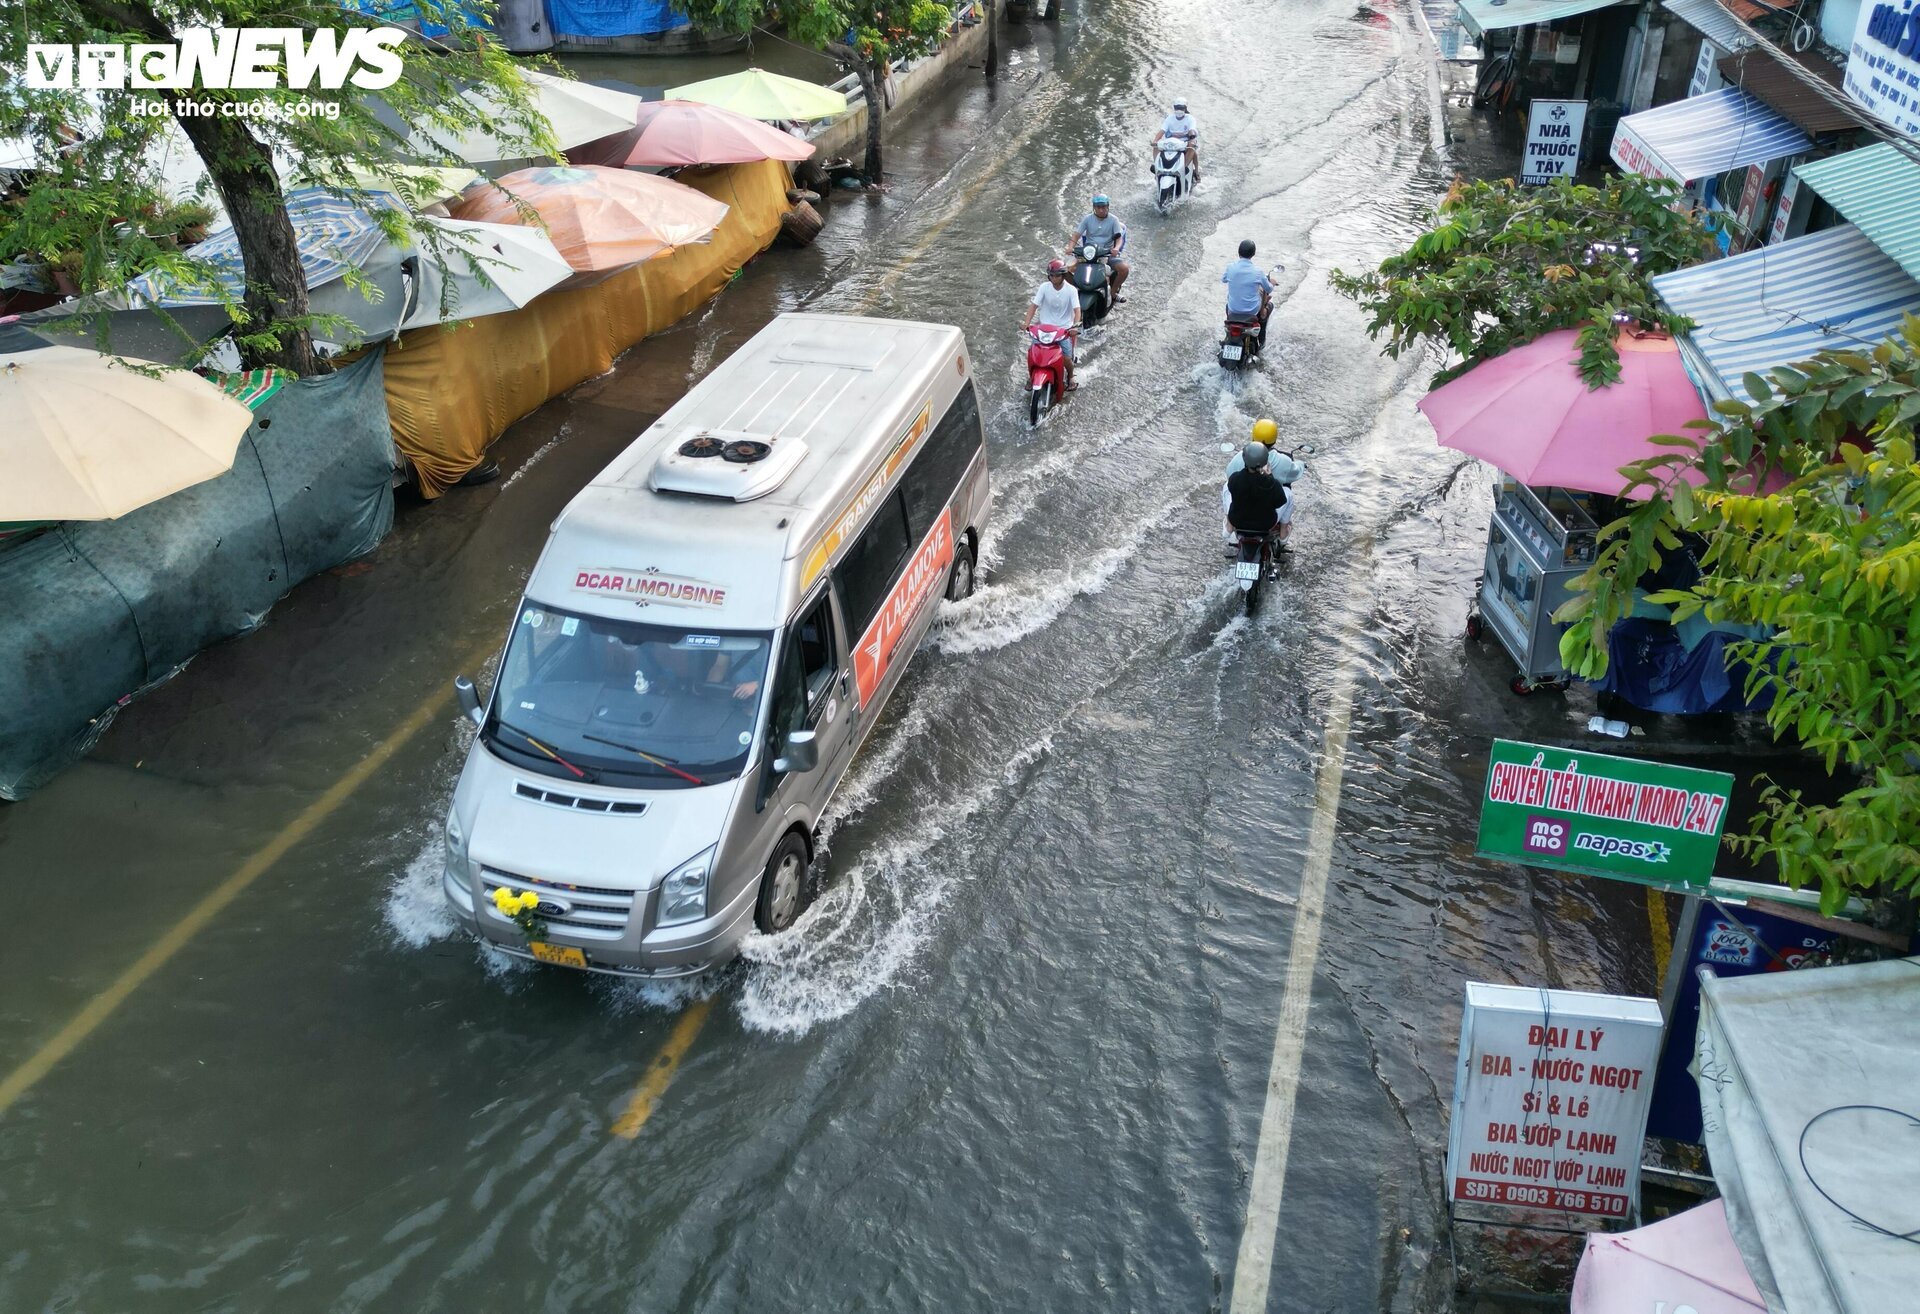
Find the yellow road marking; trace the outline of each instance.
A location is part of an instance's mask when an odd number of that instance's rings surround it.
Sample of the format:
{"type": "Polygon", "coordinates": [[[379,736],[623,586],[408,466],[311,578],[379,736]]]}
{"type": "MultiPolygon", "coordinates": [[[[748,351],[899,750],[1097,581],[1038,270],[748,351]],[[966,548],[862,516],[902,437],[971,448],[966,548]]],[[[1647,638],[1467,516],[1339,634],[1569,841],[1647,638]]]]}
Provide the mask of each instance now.
{"type": "Polygon", "coordinates": [[[630,1140],[638,1136],[674,1077],[681,1062],[701,1030],[711,1010],[712,999],[702,999],[692,1004],[683,1012],[662,1048],[635,1089],[625,1109],[609,1128],[613,1135],[630,1140]]]}
{"type": "Polygon", "coordinates": [[[1668,968],[1673,935],[1667,914],[1664,893],[1649,886],[1646,891],[1650,929],[1656,969],[1656,990],[1663,990],[1668,968]]]}
{"type": "Polygon", "coordinates": [[[0,1080],[0,1116],[104,1023],[123,1003],[251,885],[316,828],[412,738],[441,714],[451,695],[444,688],[415,708],[393,731],[215,889],[210,892],[20,1066],[0,1080]]]}

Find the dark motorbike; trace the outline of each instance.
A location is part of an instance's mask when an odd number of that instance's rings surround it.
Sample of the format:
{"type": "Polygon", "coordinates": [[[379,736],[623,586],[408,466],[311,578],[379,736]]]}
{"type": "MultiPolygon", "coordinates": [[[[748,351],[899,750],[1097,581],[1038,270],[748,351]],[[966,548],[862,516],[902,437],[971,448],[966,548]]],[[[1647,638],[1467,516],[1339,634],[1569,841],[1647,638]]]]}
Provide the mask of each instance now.
{"type": "Polygon", "coordinates": [[[1089,244],[1080,248],[1070,278],[1079,295],[1083,325],[1091,326],[1103,320],[1112,309],[1111,271],[1109,263],[1111,252],[1089,244]]]}
{"type": "Polygon", "coordinates": [[[1266,323],[1258,311],[1246,314],[1228,314],[1219,348],[1219,364],[1229,370],[1243,368],[1259,358],[1265,344],[1266,323]]]}
{"type": "MultiPolygon", "coordinates": [[[[1263,586],[1275,576],[1278,562],[1286,555],[1279,545],[1281,541],[1276,528],[1263,533],[1231,529],[1234,545],[1234,578],[1245,600],[1246,613],[1251,617],[1257,611],[1263,586]]],[[[1297,464],[1299,457],[1312,454],[1315,449],[1311,443],[1303,443],[1293,452],[1278,452],[1297,464]]],[[[1224,444],[1222,450],[1230,452],[1237,449],[1231,444],[1224,444]]],[[[1289,500],[1294,496],[1292,484],[1287,485],[1289,500]]]]}

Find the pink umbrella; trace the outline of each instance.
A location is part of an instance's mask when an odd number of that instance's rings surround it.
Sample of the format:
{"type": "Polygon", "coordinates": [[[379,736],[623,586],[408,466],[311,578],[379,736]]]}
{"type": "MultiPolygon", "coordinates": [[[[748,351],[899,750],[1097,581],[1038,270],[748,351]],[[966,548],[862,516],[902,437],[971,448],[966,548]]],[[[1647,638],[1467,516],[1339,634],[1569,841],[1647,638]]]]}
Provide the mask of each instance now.
{"type": "Polygon", "coordinates": [[[1728,1226],[1722,1201],[1716,1200],[1639,1229],[1623,1233],[1589,1235],[1573,1286],[1571,1314],[1612,1314],[1616,1311],[1678,1310],[1690,1307],[1698,1314],[1764,1314],[1767,1307],[1747,1271],[1728,1226]]]}
{"type": "Polygon", "coordinates": [[[562,257],[580,274],[606,273],[662,255],[680,246],[707,242],[728,211],[728,206],[680,183],[655,176],[601,167],[537,167],[505,174],[492,186],[471,187],[452,209],[455,219],[508,224],[527,224],[521,203],[533,209],[562,257]]]}
{"type": "Polygon", "coordinates": [[[721,107],[683,100],[644,103],[636,109],[636,126],[629,131],[602,138],[567,152],[572,163],[615,166],[686,166],[752,162],[768,158],[796,162],[813,156],[815,146],[769,125],[721,107]]]}
{"type": "Polygon", "coordinates": [[[1554,486],[1617,496],[1626,484],[1618,469],[1630,462],[1673,451],[1647,441],[1654,434],[1686,434],[1685,423],[1706,417],[1706,411],[1671,339],[1661,334],[1617,336],[1623,372],[1617,384],[1590,390],[1577,370],[1577,332],[1561,329],[1478,365],[1429,394],[1418,405],[1434,425],[1440,444],[1481,458],[1531,486],[1554,486]]]}

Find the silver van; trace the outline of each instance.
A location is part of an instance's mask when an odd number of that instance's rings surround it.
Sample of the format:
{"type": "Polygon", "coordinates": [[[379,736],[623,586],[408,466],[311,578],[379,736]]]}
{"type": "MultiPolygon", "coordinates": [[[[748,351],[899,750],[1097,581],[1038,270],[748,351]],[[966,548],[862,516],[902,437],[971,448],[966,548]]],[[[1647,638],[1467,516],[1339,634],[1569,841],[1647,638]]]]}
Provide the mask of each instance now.
{"type": "Polygon", "coordinates": [[[832,315],[783,314],[712,372],[573,499],[555,522],[514,617],[489,700],[464,677],[455,686],[477,730],[447,817],[444,893],[462,925],[506,952],[572,968],[650,978],[691,975],[730,961],[750,926],[769,933],[789,928],[807,904],[815,830],[850,762],[900,681],[941,600],[970,594],[990,496],[981,416],[963,335],[951,326],[832,315]]]}

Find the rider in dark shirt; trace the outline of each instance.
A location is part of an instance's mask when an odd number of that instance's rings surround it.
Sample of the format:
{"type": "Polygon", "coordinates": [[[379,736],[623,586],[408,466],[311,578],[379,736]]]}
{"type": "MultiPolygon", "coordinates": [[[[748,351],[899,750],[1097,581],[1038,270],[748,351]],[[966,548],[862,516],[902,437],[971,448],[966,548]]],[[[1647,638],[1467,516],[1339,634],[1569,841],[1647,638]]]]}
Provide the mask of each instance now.
{"type": "Polygon", "coordinates": [[[1268,469],[1269,454],[1265,444],[1250,441],[1243,453],[1244,468],[1229,477],[1227,486],[1230,497],[1228,521],[1235,530],[1247,533],[1269,533],[1275,528],[1277,515],[1287,502],[1287,489],[1273,478],[1268,469]]]}

